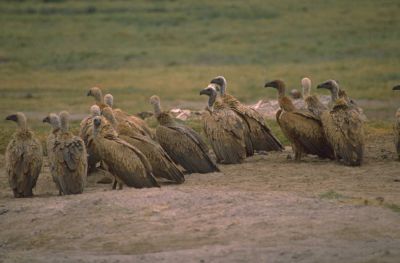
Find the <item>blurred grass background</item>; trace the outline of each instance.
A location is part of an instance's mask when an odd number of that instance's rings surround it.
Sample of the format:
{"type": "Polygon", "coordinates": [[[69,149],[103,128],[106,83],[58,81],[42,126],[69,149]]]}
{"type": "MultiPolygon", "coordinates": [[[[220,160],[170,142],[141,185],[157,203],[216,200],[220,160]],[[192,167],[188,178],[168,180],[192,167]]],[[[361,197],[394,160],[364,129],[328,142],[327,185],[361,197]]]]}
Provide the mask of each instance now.
{"type": "MultiPolygon", "coordinates": [[[[42,1],[0,1],[0,111],[2,118],[15,111],[31,112],[31,125],[43,139],[49,128],[38,121],[48,112],[66,110],[76,114],[86,113],[93,100],[86,97],[87,88],[97,85],[114,94],[116,105],[131,113],[151,109],[147,98],[157,93],[167,107],[193,102],[195,106],[205,104],[206,98],[198,95],[200,89],[206,86],[211,78],[221,74],[227,78],[229,91],[245,103],[253,103],[260,99],[275,98],[275,92],[262,88],[265,81],[280,78],[285,80],[290,88],[299,86],[301,77],[309,76],[315,84],[330,78],[337,79],[353,98],[367,101],[366,112],[373,130],[381,129],[388,130],[396,107],[400,100],[400,95],[391,91],[391,87],[400,82],[400,2],[396,0],[354,0],[325,0],[283,1],[261,0],[237,1],[185,1],[181,0],[163,1],[78,1],[46,0],[42,1]]],[[[15,127],[12,123],[0,120],[0,148],[2,152],[15,127]]],[[[279,132],[279,128],[270,121],[275,131],[279,132]]],[[[201,125],[191,123],[197,130],[201,125]]]]}

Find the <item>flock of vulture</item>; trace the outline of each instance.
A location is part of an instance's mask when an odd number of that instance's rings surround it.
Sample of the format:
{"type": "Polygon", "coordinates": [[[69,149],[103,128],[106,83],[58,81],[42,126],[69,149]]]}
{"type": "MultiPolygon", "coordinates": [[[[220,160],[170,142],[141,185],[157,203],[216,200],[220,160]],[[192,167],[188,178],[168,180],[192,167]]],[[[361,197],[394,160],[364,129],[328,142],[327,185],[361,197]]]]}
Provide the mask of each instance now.
{"type": "MultiPolygon", "coordinates": [[[[154,133],[141,118],[112,107],[114,103],[112,94],[103,95],[101,90],[96,87],[91,88],[87,95],[94,97],[95,103],[90,109],[90,114],[80,123],[80,135],[76,136],[69,131],[69,112],[63,111],[58,114],[51,113],[42,120],[52,126],[46,145],[51,174],[60,195],[78,194],[83,192],[88,174],[99,167],[108,171],[115,177],[112,189],[120,188],[124,185],[137,188],[158,187],[161,181],[167,181],[179,184],[185,181],[184,173],[207,173],[220,171],[217,164],[239,164],[248,156],[268,151],[280,151],[285,148],[274,135],[259,112],[243,104],[233,96],[227,93],[227,83],[224,77],[219,76],[211,80],[206,88],[200,91],[200,95],[208,95],[208,103],[202,115],[204,132],[216,156],[216,163],[210,155],[208,146],[200,135],[192,129],[175,120],[168,111],[162,111],[159,96],[151,96],[150,101],[159,124],[154,133]]],[[[363,126],[365,119],[362,111],[334,79],[318,84],[317,89],[328,89],[332,97],[328,105],[323,104],[316,95],[310,95],[311,81],[305,77],[301,82],[303,89],[304,108],[296,108],[285,92],[285,83],[280,80],[266,82],[265,87],[277,89],[280,109],[276,114],[276,119],[283,133],[290,142],[295,156],[295,160],[301,160],[302,156],[309,154],[338,161],[349,166],[358,166],[362,164],[364,153],[364,133],[363,126]]],[[[19,112],[5,118],[16,122],[18,127],[6,149],[6,170],[11,188],[15,197],[32,197],[32,192],[42,168],[43,154],[41,145],[27,125],[27,120],[24,114],[19,112]]],[[[396,115],[395,135],[397,152],[400,153],[400,109],[396,115]]],[[[400,90],[400,85],[392,89],[400,90]]]]}

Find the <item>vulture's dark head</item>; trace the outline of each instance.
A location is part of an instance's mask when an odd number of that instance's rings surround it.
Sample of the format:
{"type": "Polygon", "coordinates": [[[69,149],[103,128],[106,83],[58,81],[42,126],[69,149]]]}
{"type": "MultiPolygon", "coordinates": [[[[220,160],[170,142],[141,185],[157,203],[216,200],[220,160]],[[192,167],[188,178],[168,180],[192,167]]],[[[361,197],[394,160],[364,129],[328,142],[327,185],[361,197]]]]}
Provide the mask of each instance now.
{"type": "Polygon", "coordinates": [[[12,120],[10,121],[18,122],[18,115],[17,114],[14,114],[7,116],[5,120],[12,120]]]}
{"type": "Polygon", "coordinates": [[[329,90],[338,89],[338,82],[334,80],[328,80],[324,82],[319,84],[317,87],[317,89],[327,89],[329,90]]]}
{"type": "Polygon", "coordinates": [[[275,80],[267,82],[266,82],[264,86],[264,87],[268,88],[268,87],[272,88],[279,89],[283,87],[284,87],[284,82],[281,80],[275,80]]]}
{"type": "Polygon", "coordinates": [[[392,90],[400,90],[400,85],[397,85],[393,87],[392,90]]]}
{"type": "Polygon", "coordinates": [[[217,94],[217,92],[215,84],[210,84],[209,86],[200,91],[200,95],[203,95],[212,96],[217,94]]]}
{"type": "Polygon", "coordinates": [[[209,82],[215,84],[216,84],[221,87],[227,86],[226,85],[226,80],[223,76],[219,76],[214,78],[209,82]]]}

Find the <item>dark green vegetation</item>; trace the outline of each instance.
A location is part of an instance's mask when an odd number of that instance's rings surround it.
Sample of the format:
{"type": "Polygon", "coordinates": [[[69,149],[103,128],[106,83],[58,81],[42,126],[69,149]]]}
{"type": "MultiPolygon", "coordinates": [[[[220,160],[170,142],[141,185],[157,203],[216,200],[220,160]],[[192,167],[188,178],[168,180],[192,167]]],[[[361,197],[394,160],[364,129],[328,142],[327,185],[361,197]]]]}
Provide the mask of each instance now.
{"type": "MultiPolygon", "coordinates": [[[[151,1],[1,1],[0,6],[0,117],[14,111],[38,112],[37,120],[48,111],[68,110],[73,113],[85,113],[93,100],[85,97],[88,87],[97,85],[114,94],[117,105],[131,112],[150,110],[147,99],[156,93],[171,105],[178,101],[206,101],[197,94],[213,76],[223,75],[227,77],[230,92],[245,102],[254,102],[258,99],[276,97],[275,92],[262,88],[264,80],[279,78],[285,79],[290,87],[298,87],[302,76],[309,76],[316,83],[331,78],[338,79],[352,97],[359,99],[374,99],[393,101],[392,97],[400,95],[391,91],[391,86],[400,82],[400,32],[399,1],[391,0],[377,1],[373,0],[357,1],[336,0],[322,1],[151,1]]],[[[4,143],[14,127],[0,120],[0,150],[4,150],[4,143]]],[[[48,128],[38,123],[32,125],[42,133],[48,128]]],[[[382,112],[389,109],[377,109],[382,112]]]]}

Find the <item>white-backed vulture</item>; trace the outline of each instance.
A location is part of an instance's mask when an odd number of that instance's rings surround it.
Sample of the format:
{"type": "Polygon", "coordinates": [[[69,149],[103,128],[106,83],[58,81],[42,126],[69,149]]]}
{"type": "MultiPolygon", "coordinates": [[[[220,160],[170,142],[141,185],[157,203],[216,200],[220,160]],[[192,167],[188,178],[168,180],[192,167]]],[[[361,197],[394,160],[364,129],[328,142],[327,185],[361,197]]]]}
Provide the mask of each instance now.
{"type": "Polygon", "coordinates": [[[255,151],[254,146],[252,140],[251,130],[248,122],[239,114],[234,110],[232,109],[231,108],[229,104],[225,103],[225,99],[222,96],[222,92],[231,98],[231,96],[230,95],[225,93],[226,84],[226,80],[221,76],[211,80],[218,83],[209,82],[214,85],[216,90],[221,92],[221,102],[220,107],[227,107],[225,108],[232,110],[241,120],[243,125],[244,143],[245,141],[246,151],[246,157],[248,157],[253,156],[255,151]],[[222,88],[223,83],[225,83],[225,87],[222,88]]]}
{"type": "Polygon", "coordinates": [[[117,133],[105,119],[99,116],[94,118],[93,122],[94,130],[93,128],[95,146],[101,158],[106,164],[109,170],[116,178],[119,183],[123,183],[129,187],[141,188],[152,187],[159,187],[159,185],[155,179],[152,172],[152,168],[146,157],[138,149],[127,142],[119,138],[117,133]]]}
{"type": "Polygon", "coordinates": [[[331,96],[331,100],[329,104],[328,105],[331,110],[333,108],[335,104],[337,99],[342,98],[347,102],[348,107],[352,108],[352,109],[357,111],[360,115],[360,116],[363,121],[367,121],[367,118],[363,111],[363,109],[357,105],[357,104],[353,99],[349,98],[345,90],[339,87],[339,85],[338,81],[330,79],[320,84],[317,88],[321,85],[325,83],[326,83],[326,89],[330,90],[331,96]]]}
{"type": "Polygon", "coordinates": [[[54,162],[51,164],[54,169],[54,174],[53,179],[55,179],[60,195],[79,194],[83,192],[86,183],[87,173],[87,155],[85,145],[81,138],[72,134],[69,130],[69,113],[63,110],[59,115],[61,125],[61,129],[56,138],[53,149],[54,159],[49,160],[54,162]]]}
{"type": "Polygon", "coordinates": [[[43,157],[43,151],[40,143],[36,138],[34,134],[28,127],[26,118],[24,114],[20,112],[10,115],[5,119],[16,122],[18,126],[16,131],[13,135],[6,149],[5,158],[5,166],[8,177],[8,181],[15,197],[28,197],[33,196],[33,189],[35,186],[42,167],[43,157]]]}
{"type": "Polygon", "coordinates": [[[209,97],[208,104],[202,115],[203,125],[204,131],[216,155],[218,163],[231,164],[241,163],[246,157],[246,147],[244,135],[244,129],[242,120],[233,111],[226,107],[218,96],[216,84],[211,84],[200,92],[200,95],[206,95],[209,97]]]}
{"type": "Polygon", "coordinates": [[[102,90],[98,87],[93,87],[91,88],[90,88],[87,94],[87,96],[91,96],[94,97],[96,105],[99,106],[100,110],[107,106],[104,102],[104,99],[102,94],[102,90]]]}
{"type": "Polygon", "coordinates": [[[318,117],[308,111],[296,109],[291,100],[285,96],[285,83],[281,80],[274,80],[265,84],[265,87],[271,87],[278,90],[278,100],[281,109],[277,112],[276,117],[278,123],[283,133],[292,144],[293,150],[295,154],[295,160],[301,160],[302,154],[310,154],[317,155],[322,158],[329,158],[333,160],[334,156],[332,148],[326,139],[321,122],[318,117]]]}
{"type": "Polygon", "coordinates": [[[140,150],[145,156],[151,164],[154,176],[160,178],[164,178],[170,181],[177,183],[183,183],[185,179],[183,174],[175,164],[171,158],[158,143],[152,140],[146,136],[139,134],[134,130],[132,128],[130,122],[126,121],[118,122],[115,117],[111,108],[107,107],[103,109],[103,115],[110,123],[117,132],[119,137],[140,150]]]}
{"type": "Polygon", "coordinates": [[[79,135],[82,139],[84,141],[87,153],[88,165],[88,172],[92,172],[92,171],[96,170],[96,165],[101,161],[96,151],[95,147],[93,143],[93,118],[101,115],[101,111],[99,107],[96,105],[92,105],[90,109],[90,115],[83,119],[80,124],[80,133],[79,135]]]}
{"type": "Polygon", "coordinates": [[[217,85],[217,89],[219,89],[222,101],[242,119],[244,124],[248,128],[249,132],[247,135],[245,132],[245,136],[249,136],[252,146],[255,151],[279,151],[283,150],[283,146],[279,141],[272,133],[269,127],[267,126],[263,117],[260,113],[253,109],[247,106],[242,104],[238,99],[231,95],[226,92],[227,84],[226,80],[223,76],[219,76],[213,79],[209,82],[217,85]]]}
{"type": "Polygon", "coordinates": [[[59,194],[61,195],[61,189],[59,184],[58,175],[56,168],[56,157],[54,149],[55,149],[56,141],[61,131],[61,123],[60,119],[58,115],[54,113],[50,113],[48,116],[43,119],[43,123],[48,123],[52,126],[52,130],[51,130],[49,135],[48,135],[46,143],[47,151],[47,155],[49,159],[50,167],[50,172],[57,189],[59,190],[59,194]]]}
{"type": "Polygon", "coordinates": [[[131,126],[133,130],[134,129],[139,133],[152,139],[156,138],[152,129],[148,127],[147,123],[142,119],[139,117],[134,115],[130,115],[120,109],[114,109],[113,107],[114,103],[114,99],[112,95],[113,94],[106,94],[104,97],[104,101],[107,106],[113,109],[113,112],[116,119],[121,122],[124,121],[129,121],[131,126]]]}
{"type": "Polygon", "coordinates": [[[218,168],[210,156],[208,147],[198,133],[191,128],[176,122],[169,113],[161,110],[160,100],[158,96],[151,96],[150,101],[154,108],[154,114],[160,125],[156,128],[156,139],[169,155],[175,163],[179,164],[189,173],[202,173],[219,172],[218,168]]]}
{"type": "MultiPolygon", "coordinates": [[[[326,136],[330,144],[333,146],[336,159],[341,159],[345,165],[352,166],[360,166],[363,160],[365,144],[365,138],[363,124],[364,122],[358,111],[344,98],[338,98],[335,103],[331,111],[326,111],[322,113],[321,118],[326,136]]],[[[334,88],[335,83],[330,80],[318,85],[318,88],[323,88],[331,90],[333,89],[336,94],[340,91],[334,88]]],[[[333,96],[338,97],[338,93],[333,96]]]]}
{"type": "Polygon", "coordinates": [[[328,110],[328,108],[320,101],[316,95],[311,95],[311,80],[306,77],[301,80],[301,83],[303,92],[303,96],[306,106],[307,110],[308,110],[316,116],[320,116],[322,112],[328,110]]]}
{"type": "Polygon", "coordinates": [[[48,123],[50,124],[52,128],[47,138],[46,143],[47,154],[50,159],[50,156],[49,156],[52,151],[54,147],[56,138],[57,136],[60,132],[61,128],[61,124],[60,119],[58,115],[54,113],[50,113],[48,116],[43,119],[43,123],[48,123]]]}

